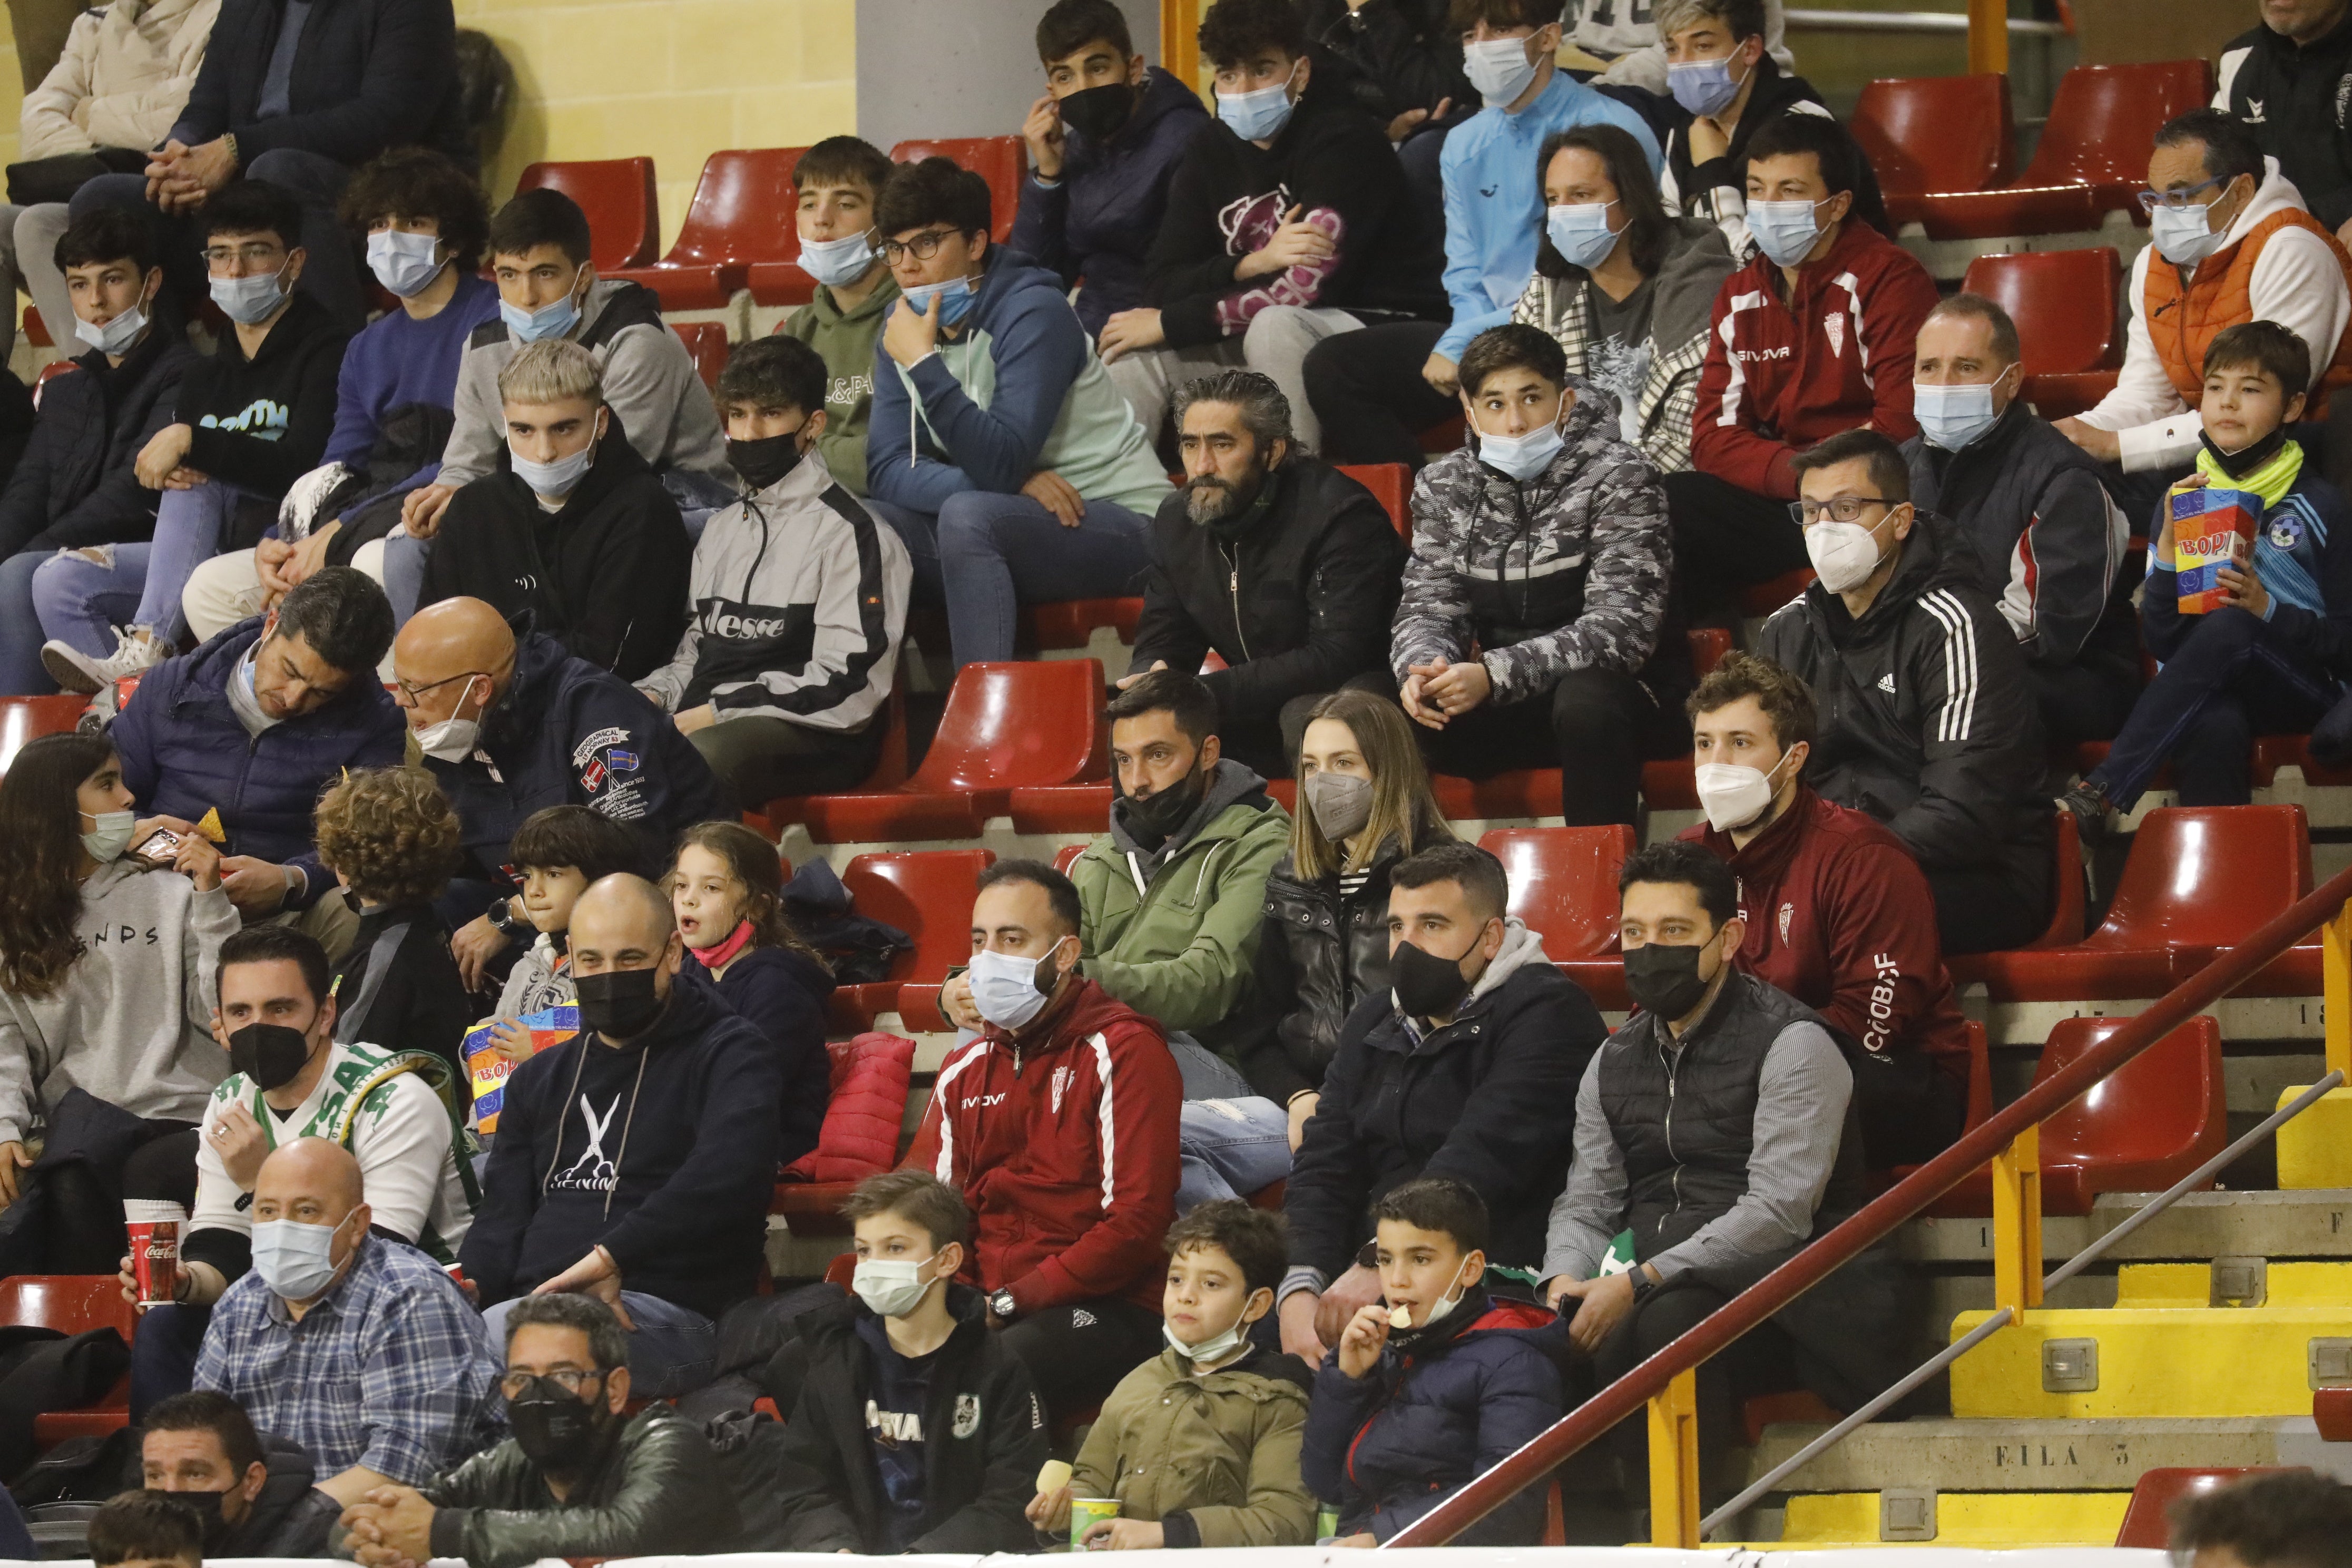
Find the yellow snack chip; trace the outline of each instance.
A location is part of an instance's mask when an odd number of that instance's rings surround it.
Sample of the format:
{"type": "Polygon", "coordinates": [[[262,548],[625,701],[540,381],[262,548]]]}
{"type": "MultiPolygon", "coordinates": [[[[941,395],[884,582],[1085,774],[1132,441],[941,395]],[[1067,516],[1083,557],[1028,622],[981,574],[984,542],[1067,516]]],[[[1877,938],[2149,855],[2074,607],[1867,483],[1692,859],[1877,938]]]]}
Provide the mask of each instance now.
{"type": "Polygon", "coordinates": [[[216,807],[209,809],[195,826],[196,832],[216,846],[226,843],[226,833],[216,807]]]}
{"type": "Polygon", "coordinates": [[[1413,1326],[1410,1308],[1399,1306],[1392,1309],[1389,1314],[1389,1324],[1392,1330],[1406,1330],[1413,1326]]]}
{"type": "Polygon", "coordinates": [[[1050,1493],[1069,1484],[1073,1473],[1071,1464],[1058,1459],[1048,1459],[1041,1468],[1036,1480],[1036,1489],[1042,1493],[1050,1493]]]}

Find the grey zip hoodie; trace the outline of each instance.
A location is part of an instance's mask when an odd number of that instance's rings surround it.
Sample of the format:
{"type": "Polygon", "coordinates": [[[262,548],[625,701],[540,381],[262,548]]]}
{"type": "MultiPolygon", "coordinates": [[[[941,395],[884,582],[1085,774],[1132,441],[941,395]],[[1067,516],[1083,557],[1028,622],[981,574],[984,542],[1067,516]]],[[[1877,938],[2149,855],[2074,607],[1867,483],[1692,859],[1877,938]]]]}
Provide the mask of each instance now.
{"type": "Polygon", "coordinates": [[[186,877],[166,870],[143,870],[126,858],[100,866],[82,887],[82,908],[74,927],[85,948],[56,993],[37,999],[0,991],[0,1142],[20,1142],[46,1121],[47,1110],[74,1087],[142,1118],[196,1121],[211,1092],[229,1071],[228,1058],[209,1036],[220,946],[241,922],[224,889],[199,893],[186,877]]]}

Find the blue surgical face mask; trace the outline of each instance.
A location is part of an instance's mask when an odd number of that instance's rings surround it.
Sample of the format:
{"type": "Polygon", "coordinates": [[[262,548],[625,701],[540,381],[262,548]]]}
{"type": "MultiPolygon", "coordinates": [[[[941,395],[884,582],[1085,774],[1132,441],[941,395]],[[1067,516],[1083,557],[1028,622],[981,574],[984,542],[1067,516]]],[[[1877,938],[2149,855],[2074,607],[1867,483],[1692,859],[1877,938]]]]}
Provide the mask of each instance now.
{"type": "Polygon", "coordinates": [[[1003,1030],[1017,1030],[1032,1020],[1045,1005],[1053,987],[1058,984],[1062,972],[1052,964],[1053,952],[1033,959],[985,950],[973,953],[965,973],[975,1008],[985,1021],[1003,1030]]]}
{"type": "Polygon", "coordinates": [[[387,229],[371,234],[366,241],[366,259],[371,269],[385,289],[400,299],[411,299],[427,288],[444,269],[447,262],[437,256],[441,241],[435,236],[387,229]]]}
{"type": "Polygon", "coordinates": [[[569,495],[589,470],[595,454],[596,441],[593,440],[579,451],[551,463],[541,463],[525,458],[509,446],[509,455],[511,469],[538,495],[553,500],[569,495]]]}
{"type": "Polygon", "coordinates": [[[287,297],[281,271],[231,279],[214,276],[208,279],[211,297],[226,316],[240,325],[256,326],[267,320],[285,303],[287,297]]]}
{"type": "Polygon", "coordinates": [[[1465,46],[1465,73],[1487,107],[1505,106],[1516,100],[1527,89],[1538,72],[1538,63],[1529,58],[1527,38],[1510,37],[1474,42],[1465,46]]]}
{"type": "Polygon", "coordinates": [[[1670,95],[1680,107],[1696,117],[1712,117],[1725,108],[1738,96],[1747,73],[1736,79],[1731,76],[1732,57],[1717,59],[1672,63],[1667,68],[1670,95]]]}
{"type": "Polygon", "coordinates": [[[1218,117],[1238,136],[1251,142],[1276,138],[1290,120],[1296,106],[1289,95],[1289,81],[1236,94],[1216,93],[1218,117]]]}
{"type": "Polygon", "coordinates": [[[1998,417],[1994,404],[1994,383],[1950,385],[1914,384],[1914,415],[1928,445],[1955,453],[1973,444],[1991,428],[1998,417]]]}
{"type": "Polygon", "coordinates": [[[1761,252],[1776,265],[1791,268],[1800,264],[1820,237],[1820,226],[1815,216],[1820,204],[1802,200],[1775,201],[1758,200],[1747,203],[1746,222],[1761,252]]]}
{"type": "Polygon", "coordinates": [[[857,281],[874,263],[874,252],[867,234],[830,240],[801,240],[798,264],[815,282],[827,287],[839,287],[857,281]]]}
{"type": "Polygon", "coordinates": [[[574,285],[560,299],[536,310],[527,310],[501,299],[500,313],[512,336],[525,343],[562,336],[569,332],[581,318],[578,298],[579,291],[575,276],[574,285]]]}
{"type": "Polygon", "coordinates": [[[255,1222],[251,1237],[252,1266],[268,1288],[283,1300],[299,1302],[316,1298],[332,1283],[339,1269],[331,1256],[333,1238],[340,1226],[313,1225],[281,1219],[255,1222]]]}
{"type": "Polygon", "coordinates": [[[126,353],[138,335],[148,325],[148,318],[139,304],[133,304],[102,325],[77,320],[74,331],[78,339],[108,355],[117,357],[126,353]]]}
{"type": "Polygon", "coordinates": [[[2162,258],[2178,267],[2195,267],[2222,245],[2228,229],[2213,230],[2210,207],[2201,205],[2176,208],[2158,205],[2150,214],[2151,239],[2162,258]]]}
{"type": "Polygon", "coordinates": [[[1554,248],[1570,264],[1589,269],[1604,260],[1615,247],[1619,236],[1609,227],[1609,212],[1612,204],[1555,205],[1548,208],[1546,232],[1554,248]]]}
{"type": "Polygon", "coordinates": [[[1515,437],[1476,431],[1479,461],[1522,483],[1543,472],[1565,444],[1556,421],[1515,437]]]}
{"type": "Polygon", "coordinates": [[[956,325],[967,315],[973,302],[972,280],[968,277],[959,277],[941,282],[904,287],[902,293],[908,306],[919,315],[926,313],[934,297],[939,300],[938,325],[944,327],[956,325]]]}

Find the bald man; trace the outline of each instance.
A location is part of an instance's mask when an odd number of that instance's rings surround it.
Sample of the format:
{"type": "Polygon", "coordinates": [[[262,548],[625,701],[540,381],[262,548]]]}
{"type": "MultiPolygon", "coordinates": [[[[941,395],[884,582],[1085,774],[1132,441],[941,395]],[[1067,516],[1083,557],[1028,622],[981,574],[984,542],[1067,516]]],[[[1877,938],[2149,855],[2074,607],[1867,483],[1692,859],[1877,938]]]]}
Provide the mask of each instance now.
{"type": "Polygon", "coordinates": [[[738,816],[703,757],[657,706],[614,674],[569,655],[556,640],[525,631],[520,639],[494,607],[477,598],[452,598],[426,606],[411,618],[394,641],[395,697],[431,768],[457,809],[467,858],[439,907],[457,933],[451,946],[467,986],[478,989],[499,958],[530,934],[508,853],[514,831],[532,812],[557,805],[585,805],[641,833],[650,862],[665,862],[677,832],[698,822],[738,816]]]}
{"type": "MultiPolygon", "coordinates": [[[[572,908],[568,938],[582,1029],[572,1039],[534,1055],[509,1078],[480,1205],[459,1258],[488,1304],[534,1292],[584,1291],[614,1306],[629,1333],[633,1387],[648,1397],[671,1397],[711,1381],[719,1316],[754,1289],[776,1172],[781,1063],[759,1027],[730,1011],[709,987],[677,983],[683,950],[666,896],[643,878],[617,874],[593,883],[572,908]]],[[[493,1334],[503,1338],[503,1312],[494,1304],[487,1316],[493,1334]]]]}
{"type": "Polygon", "coordinates": [[[195,1387],[220,1391],[237,1401],[258,1428],[302,1445],[322,1476],[307,1505],[336,1513],[386,1481],[415,1485],[472,1453],[496,1436],[495,1384],[502,1368],[489,1334],[450,1277],[425,1254],[371,1228],[372,1212],[362,1197],[361,1165],[349,1151],[326,1139],[307,1136],[279,1146],[260,1166],[253,1194],[253,1270],[231,1285],[214,1310],[195,1369],[195,1387]]]}

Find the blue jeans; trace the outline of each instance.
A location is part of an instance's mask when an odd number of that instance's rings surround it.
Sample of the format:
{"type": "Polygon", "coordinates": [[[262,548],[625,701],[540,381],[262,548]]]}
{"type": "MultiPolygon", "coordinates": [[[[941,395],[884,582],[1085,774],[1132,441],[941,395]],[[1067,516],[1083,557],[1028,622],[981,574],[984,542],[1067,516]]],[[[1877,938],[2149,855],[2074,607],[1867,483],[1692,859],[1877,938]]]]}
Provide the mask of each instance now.
{"type": "Polygon", "coordinates": [[[71,552],[59,552],[37,567],[32,577],[33,598],[45,637],[61,639],[82,652],[103,658],[115,650],[110,626],[143,626],[172,643],[184,639],[188,629],[181,611],[180,597],[195,568],[213,557],[244,492],[223,481],[209,480],[187,489],[162,492],[152,542],[105,546],[110,557],[104,564],[71,552]]]}
{"type": "Polygon", "coordinates": [[[33,579],[37,569],[53,556],[54,551],[26,551],[0,562],[0,694],[17,696],[50,694],[58,689],[41,661],[40,649],[45,639],[33,598],[33,579]]]}
{"type": "Polygon", "coordinates": [[[383,587],[394,613],[396,626],[404,626],[416,611],[431,548],[430,541],[418,540],[401,532],[387,536],[383,558],[383,587]]]}
{"type": "Polygon", "coordinates": [[[132,1423],[142,1421],[148,1410],[163,1399],[192,1389],[194,1368],[212,1308],[166,1304],[148,1309],[142,1316],[131,1349],[130,1410],[132,1423]]]}
{"type": "Polygon", "coordinates": [[[1290,1174],[1292,1157],[1288,1141],[1288,1119],[1284,1108],[1261,1096],[1184,1101],[1180,1117],[1181,1175],[1176,1205],[1180,1215],[1212,1200],[1245,1197],[1290,1174]]]}
{"type": "Polygon", "coordinates": [[[950,496],[935,516],[870,500],[866,508],[898,531],[912,559],[916,602],[947,606],[955,665],[1013,658],[1017,614],[1020,605],[1138,595],[1150,564],[1149,520],[1110,500],[1088,500],[1078,525],[1066,528],[1043,504],[1027,497],[974,490],[950,496]]]}
{"type": "MultiPolygon", "coordinates": [[[[710,1383],[716,1372],[716,1325],[711,1319],[656,1297],[623,1289],[620,1304],[637,1326],[628,1334],[632,1395],[649,1398],[672,1398],[710,1383]]],[[[507,1316],[516,1303],[512,1300],[488,1308],[483,1316],[493,1342],[503,1363],[507,1316]]]]}

